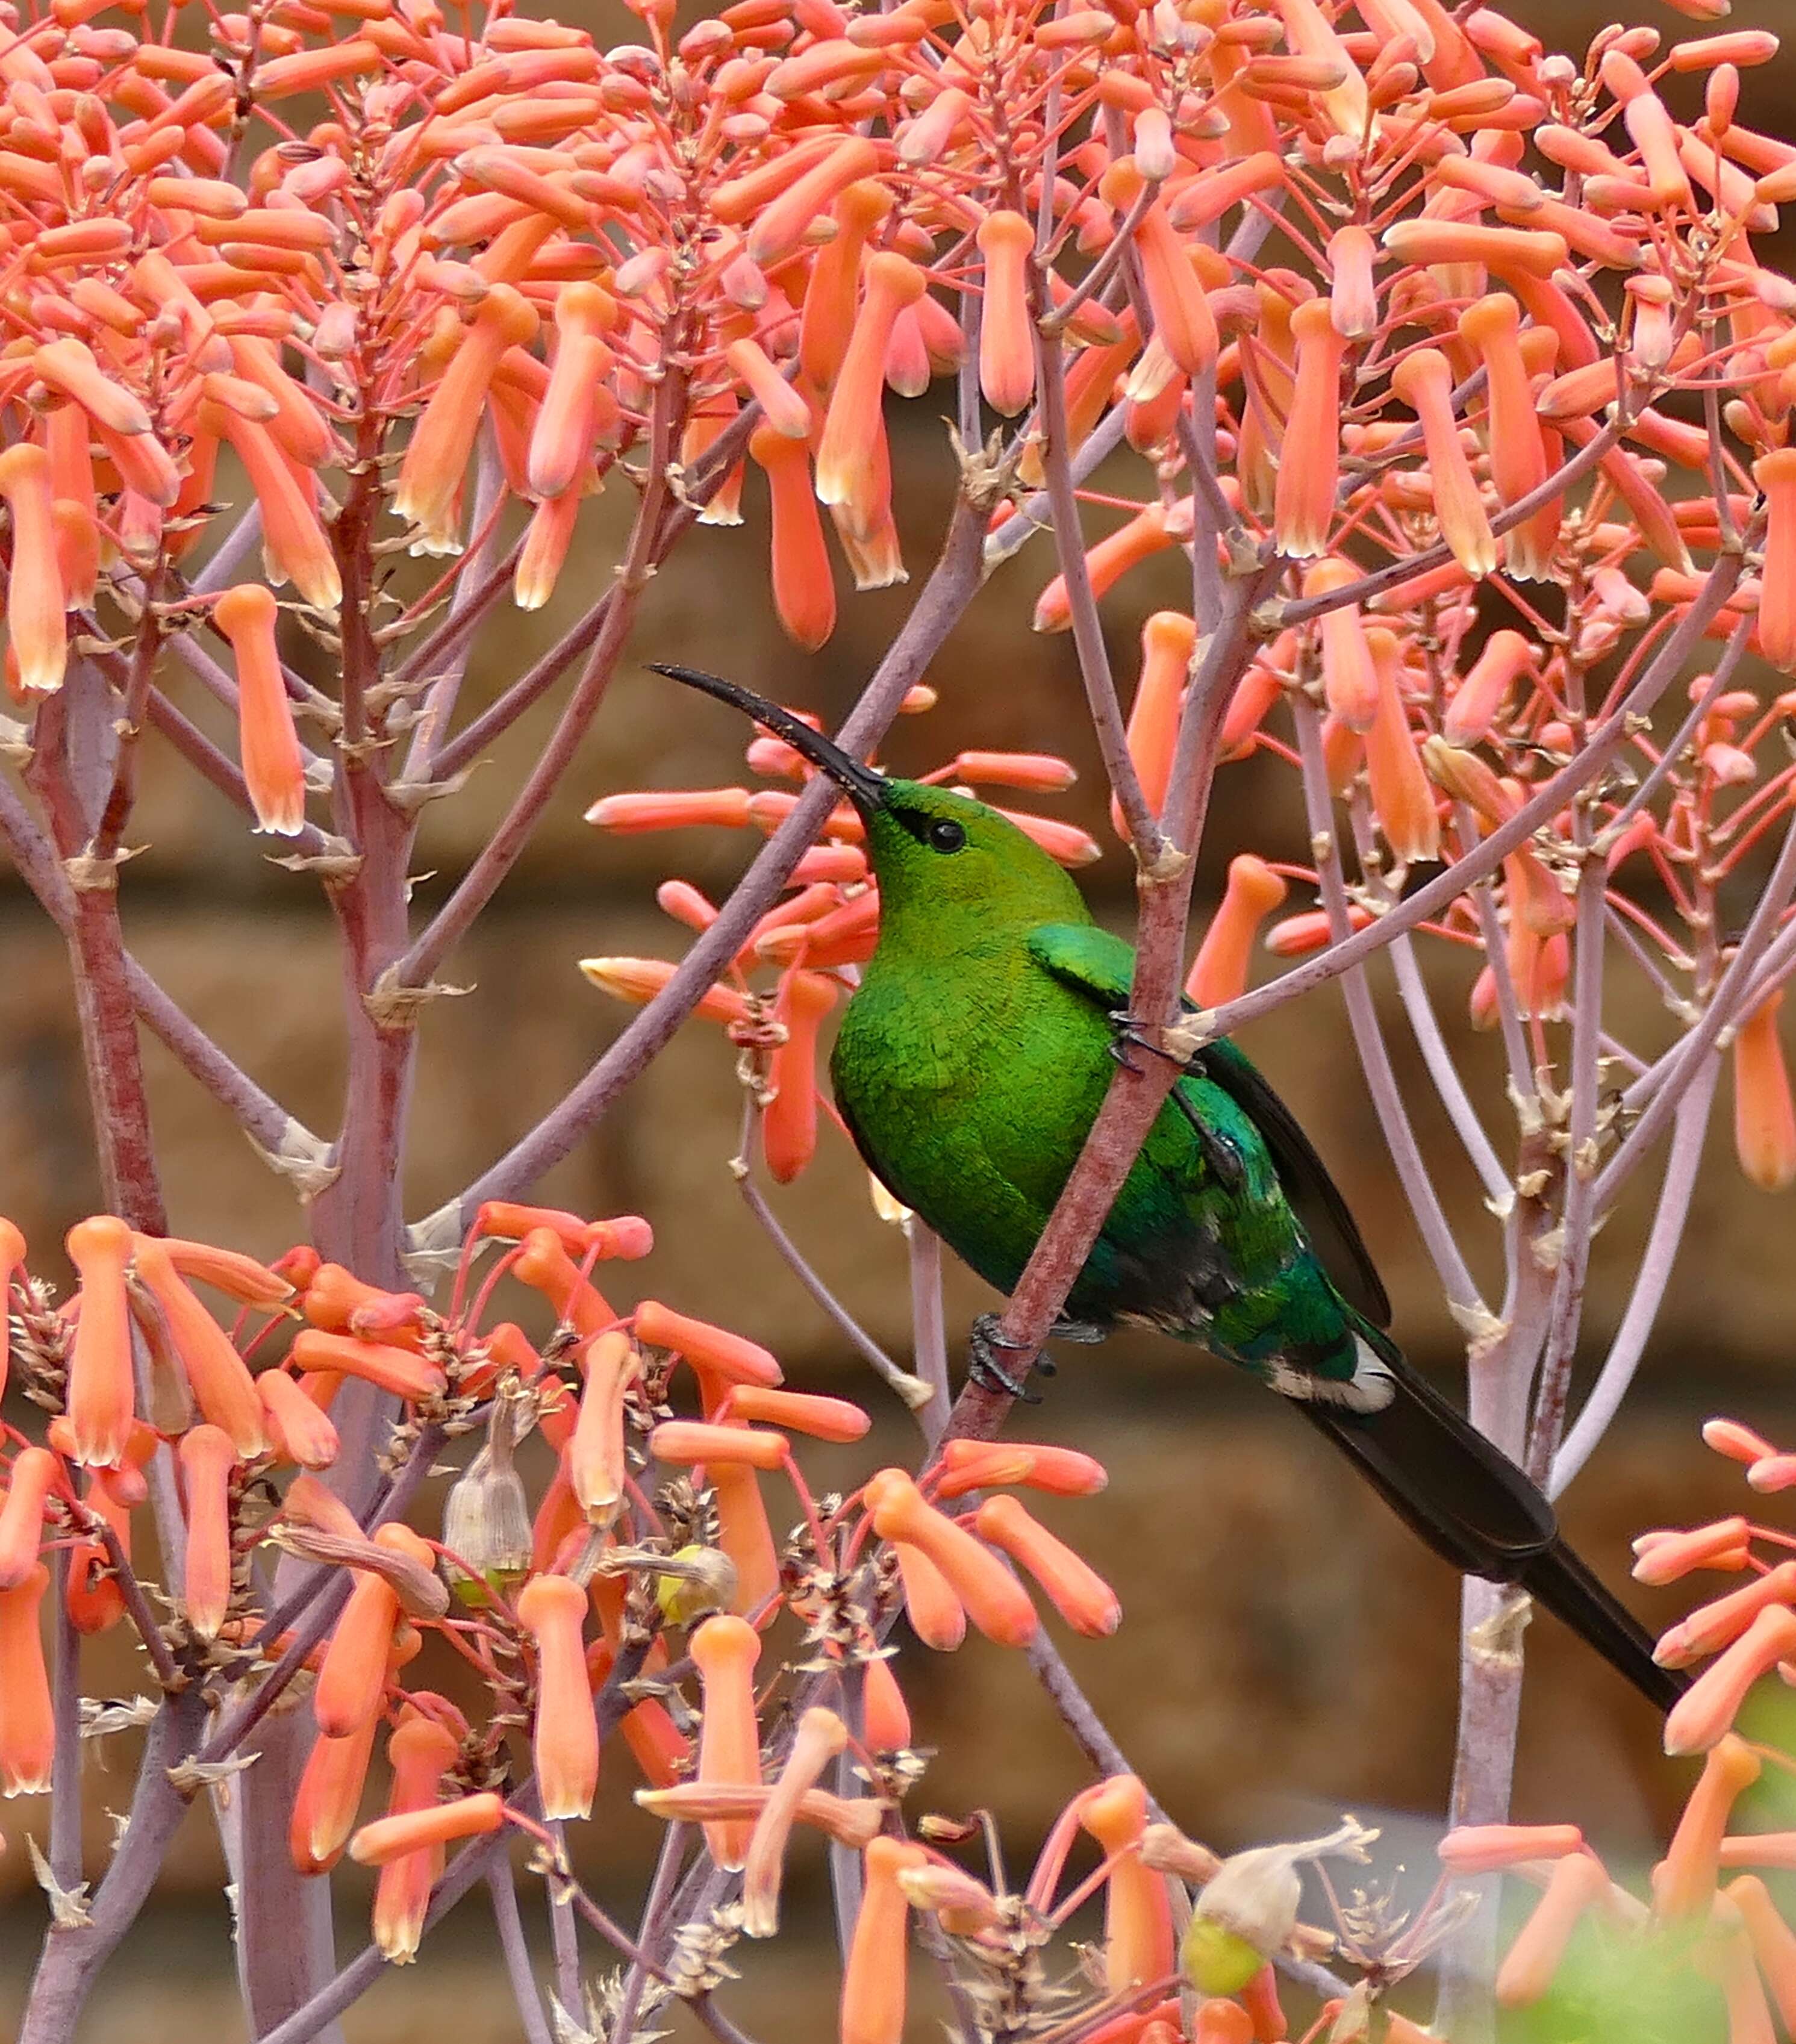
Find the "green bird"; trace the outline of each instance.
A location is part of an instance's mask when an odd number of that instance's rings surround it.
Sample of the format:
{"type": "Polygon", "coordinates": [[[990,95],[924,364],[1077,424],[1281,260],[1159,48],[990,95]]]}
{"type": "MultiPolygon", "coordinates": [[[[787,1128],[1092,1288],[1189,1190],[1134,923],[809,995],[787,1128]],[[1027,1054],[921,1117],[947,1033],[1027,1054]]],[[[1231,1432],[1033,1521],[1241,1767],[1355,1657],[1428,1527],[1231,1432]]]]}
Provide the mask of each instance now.
{"type": "MultiPolygon", "coordinates": [[[[832,1078],[839,1110],[870,1170],[996,1290],[1012,1292],[1047,1224],[1131,1038],[1127,1013],[1135,957],[1128,943],[1097,924],[1071,877],[1004,816],[969,797],[875,771],[782,707],[710,674],[656,663],[656,670],[742,709],[837,783],[859,811],[881,898],[879,945],[844,1013],[833,1055],[832,1078]]],[[[1249,1060],[1225,1039],[1206,1044],[1185,1063],[1068,1296],[1060,1339],[1095,1341],[1119,1325],[1152,1327],[1240,1366],[1279,1393],[1336,1443],[1429,1547],[1463,1573],[1521,1587],[1569,1624],[1662,1710],[1671,1708],[1686,1681],[1654,1662],[1651,1639],[1563,1542],[1551,1504],[1527,1477],[1410,1367],[1387,1332],[1390,1304],[1352,1218],[1301,1128],[1249,1060]]],[[[974,1374],[1016,1394],[992,1315],[976,1323],[971,1350],[974,1374]]]]}

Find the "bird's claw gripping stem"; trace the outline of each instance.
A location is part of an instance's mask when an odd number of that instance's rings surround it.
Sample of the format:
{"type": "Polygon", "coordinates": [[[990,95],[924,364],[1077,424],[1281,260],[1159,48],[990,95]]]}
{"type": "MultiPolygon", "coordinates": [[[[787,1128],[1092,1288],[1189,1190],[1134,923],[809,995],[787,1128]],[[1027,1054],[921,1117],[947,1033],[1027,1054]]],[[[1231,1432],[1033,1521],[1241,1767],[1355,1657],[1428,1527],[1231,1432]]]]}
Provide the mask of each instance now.
{"type": "MultiPolygon", "coordinates": [[[[990,1391],[1003,1393],[1025,1404],[1040,1404],[1041,1398],[1027,1389],[1032,1345],[1013,1343],[1002,1334],[1000,1316],[991,1312],[979,1316],[973,1324],[968,1339],[968,1375],[970,1381],[990,1391]],[[1013,1374],[999,1359],[1001,1356],[1017,1355],[1025,1358],[1021,1376],[1013,1374]]],[[[1033,1358],[1033,1367],[1046,1377],[1055,1374],[1052,1362],[1037,1353],[1033,1358]]]]}
{"type": "Polygon", "coordinates": [[[1191,1060],[1153,1040],[1146,1031],[1140,1018],[1128,1009],[1112,1011],[1108,1016],[1113,1033],[1108,1050],[1110,1056],[1122,1068],[1138,1074],[1140,1070],[1129,1054],[1136,1047],[1172,1065],[1183,1072],[1190,1068],[1191,1060]]]}

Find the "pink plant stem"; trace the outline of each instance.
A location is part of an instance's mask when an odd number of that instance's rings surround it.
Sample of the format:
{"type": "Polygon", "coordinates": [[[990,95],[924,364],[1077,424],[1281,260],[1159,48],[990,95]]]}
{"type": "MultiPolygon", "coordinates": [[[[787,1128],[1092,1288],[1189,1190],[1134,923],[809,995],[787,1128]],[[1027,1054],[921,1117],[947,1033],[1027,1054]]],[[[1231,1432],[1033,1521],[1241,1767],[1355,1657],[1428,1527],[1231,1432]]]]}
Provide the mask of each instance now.
{"type": "Polygon", "coordinates": [[[590,648],[602,631],[617,593],[610,590],[522,675],[460,731],[437,747],[430,760],[430,777],[440,783],[469,765],[550,689],[569,665],[590,648]]]}
{"type": "Polygon", "coordinates": [[[1483,1128],[1440,1030],[1439,1021],[1417,963],[1411,940],[1406,936],[1398,938],[1390,947],[1391,964],[1398,989],[1424,1063],[1467,1154],[1492,1201],[1501,1204],[1513,1200],[1513,1185],[1483,1128]]]}
{"type": "MultiPolygon", "coordinates": [[[[548,1908],[556,1981],[556,1996],[564,2010],[577,2016],[583,2012],[581,1966],[578,1929],[574,1909],[574,1884],[552,1874],[544,1879],[544,1888],[548,1908]]],[[[565,1832],[560,1823],[552,1823],[548,1828],[560,1854],[565,1859],[565,1832]]]]}
{"type": "MultiPolygon", "coordinates": [[[[744,942],[750,930],[773,902],[834,805],[833,786],[820,778],[813,781],[721,908],[716,921],[696,939],[670,981],[556,1107],[460,1196],[463,1228],[483,1200],[518,1197],[578,1144],[663,1047],[744,942]]],[[[981,578],[980,543],[990,504],[981,495],[960,499],[949,527],[941,558],[875,674],[838,736],[844,747],[862,755],[882,737],[909,689],[921,674],[977,592],[981,578]]]]}
{"type": "Polygon", "coordinates": [[[652,1976],[646,1954],[658,1944],[664,1942],[669,1903],[680,1876],[689,1833],[687,1827],[676,1822],[667,1825],[639,1922],[636,1942],[639,1956],[625,1977],[613,2031],[621,2038],[634,2038],[636,2014],[652,1976]]]}
{"type": "MultiPolygon", "coordinates": [[[[1068,457],[1063,354],[1059,339],[1044,332],[1039,316],[1033,328],[1041,435],[1040,455],[1052,513],[1056,552],[1067,599],[1070,624],[1100,756],[1140,863],[1152,867],[1165,844],[1131,755],[1086,563],[1079,507],[1068,457]]],[[[1032,269],[1030,295],[1038,311],[1046,290],[1039,275],[1032,269]]]]}
{"type": "Polygon", "coordinates": [[[50,1592],[53,1654],[51,1676],[54,1731],[48,1857],[52,1874],[63,1888],[75,1889],[81,1881],[83,1859],[82,1743],[80,1716],[79,1639],[68,1616],[66,1600],[70,1577],[71,1549],[64,1544],[53,1550],[50,1592]]]}
{"type": "Polygon", "coordinates": [[[940,1239],[917,1215],[913,1214],[906,1226],[915,1374],[933,1388],[930,1402],[919,1409],[917,1416],[929,1447],[933,1451],[947,1422],[952,1402],[948,1366],[940,1239]]]}
{"type": "Polygon", "coordinates": [[[1578,1474],[1607,1431],[1627,1393],[1658,1316],[1687,1223],[1721,1070],[1719,1059],[1708,1059],[1678,1104],[1667,1159],[1655,1217],[1625,1310],[1595,1382],[1553,1461],[1547,1489],[1556,1499],[1578,1474]]]}
{"type": "Polygon", "coordinates": [[[1212,1012],[1212,1033],[1224,1035],[1362,962],[1398,935],[1440,915],[1474,883],[1496,872],[1505,858],[1526,842],[1579,791],[1597,777],[1633,734],[1632,719],[1647,714],[1680,673],[1709,623],[1720,611],[1743,571],[1739,556],[1723,556],[1679,626],[1613,713],[1591,728],[1589,742],[1566,767],[1550,779],[1511,817],[1380,919],[1267,984],[1212,1012]]]}
{"type": "MultiPolygon", "coordinates": [[[[456,577],[446,624],[456,627],[464,613],[474,609],[485,590],[492,590],[494,601],[503,590],[507,562],[500,559],[497,510],[505,485],[490,421],[481,427],[475,472],[471,529],[480,538],[456,577]]],[[[413,781],[429,773],[431,760],[453,713],[472,652],[474,634],[471,628],[459,630],[456,645],[425,688],[406,759],[404,778],[413,781]]]]}
{"type": "MultiPolygon", "coordinates": [[[[1479,1292],[1462,1257],[1417,1143],[1363,971],[1354,970],[1343,979],[1343,993],[1363,1074],[1398,1177],[1424,1243],[1456,1315],[1475,1313],[1483,1306],[1479,1292]]],[[[1312,843],[1316,848],[1321,893],[1337,942],[1349,929],[1347,894],[1321,747],[1319,718],[1313,705],[1299,692],[1291,704],[1299,743],[1306,819],[1312,843]]]]}
{"type": "Polygon", "coordinates": [[[1752,620],[1745,617],[1731,633],[1709,680],[1659,758],[1625,802],[1603,826],[1602,839],[1616,839],[1656,795],[1665,780],[1686,753],[1715,700],[1729,686],[1735,672],[1748,646],[1752,630],[1752,620]]]}
{"type": "Polygon", "coordinates": [[[514,1878],[509,1858],[501,1853],[494,1854],[485,1875],[495,1927],[525,2044],[555,2044],[541,2000],[521,1920],[514,1878]]]}

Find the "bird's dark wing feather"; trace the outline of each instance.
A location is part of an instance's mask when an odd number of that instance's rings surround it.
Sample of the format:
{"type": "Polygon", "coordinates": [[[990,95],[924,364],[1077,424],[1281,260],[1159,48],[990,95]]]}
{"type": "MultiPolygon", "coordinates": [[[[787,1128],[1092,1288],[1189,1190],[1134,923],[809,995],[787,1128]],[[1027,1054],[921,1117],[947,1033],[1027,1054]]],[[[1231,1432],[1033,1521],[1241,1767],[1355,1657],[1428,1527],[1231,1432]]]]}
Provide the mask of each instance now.
{"type": "MultiPolygon", "coordinates": [[[[1224,1090],[1256,1124],[1267,1148],[1286,1196],[1330,1279],[1348,1303],[1378,1327],[1389,1327],[1392,1316],[1388,1297],[1347,1204],[1296,1119],[1246,1056],[1227,1039],[1217,1039],[1194,1054],[1191,1068],[1224,1090]]],[[[1031,933],[1030,950],[1049,971],[1113,1012],[1127,1005],[1133,972],[1135,952],[1125,939],[1097,925],[1052,924],[1031,933]]]]}

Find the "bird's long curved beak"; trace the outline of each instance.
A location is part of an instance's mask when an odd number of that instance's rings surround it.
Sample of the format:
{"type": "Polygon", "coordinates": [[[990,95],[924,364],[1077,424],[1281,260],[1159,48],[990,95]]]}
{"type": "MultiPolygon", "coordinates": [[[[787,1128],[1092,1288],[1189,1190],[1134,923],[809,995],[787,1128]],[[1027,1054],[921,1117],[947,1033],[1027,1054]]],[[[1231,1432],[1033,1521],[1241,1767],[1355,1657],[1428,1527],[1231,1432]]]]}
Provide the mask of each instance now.
{"type": "Polygon", "coordinates": [[[786,709],[737,684],[709,673],[673,663],[648,663],[650,670],[699,690],[741,710],[785,743],[840,786],[863,814],[879,809],[889,797],[886,777],[856,759],[833,740],[812,728],[786,709]]]}

